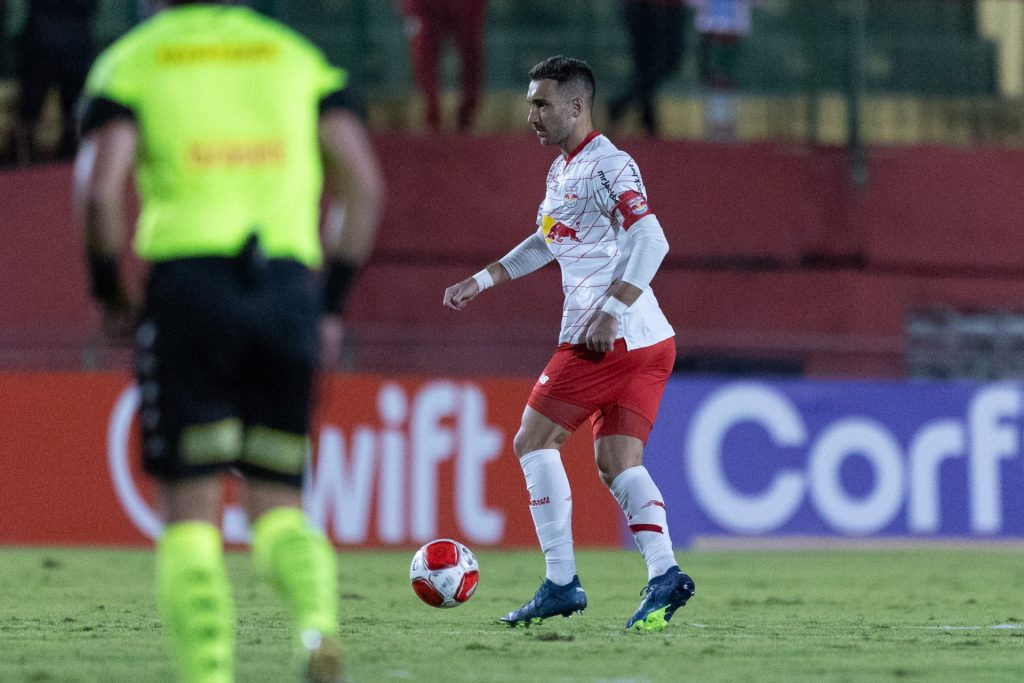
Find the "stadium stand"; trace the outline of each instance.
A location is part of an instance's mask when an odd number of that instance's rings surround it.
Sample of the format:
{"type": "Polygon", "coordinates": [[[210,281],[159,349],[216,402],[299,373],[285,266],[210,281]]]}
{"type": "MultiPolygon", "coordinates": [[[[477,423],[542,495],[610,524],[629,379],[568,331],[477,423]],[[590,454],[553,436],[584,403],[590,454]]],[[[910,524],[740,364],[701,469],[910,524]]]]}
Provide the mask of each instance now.
{"type": "MultiPolygon", "coordinates": [[[[1024,116],[999,101],[999,44],[979,24],[979,4],[956,0],[869,0],[866,5],[865,87],[862,107],[866,141],[876,143],[1024,143],[1024,116]]],[[[774,0],[756,6],[753,33],[741,48],[739,68],[743,94],[738,106],[740,139],[779,139],[832,143],[844,143],[847,123],[843,96],[848,87],[849,3],[811,0],[774,0]]],[[[489,0],[485,64],[487,96],[482,104],[480,130],[503,132],[522,124],[516,105],[522,101],[522,75],[537,61],[556,52],[567,52],[589,60],[600,77],[599,110],[607,94],[620,91],[629,73],[628,44],[616,0],[576,0],[568,4],[531,0],[489,0]]],[[[249,4],[292,25],[318,43],[335,62],[346,65],[367,92],[372,125],[379,130],[409,130],[422,121],[412,81],[402,19],[395,2],[375,0],[250,0],[249,4]]],[[[664,135],[699,139],[703,134],[702,102],[693,51],[697,41],[690,28],[683,68],[663,89],[664,135]]],[[[138,0],[103,0],[93,33],[98,46],[106,45],[139,20],[138,0]]],[[[0,102],[0,135],[7,127],[16,62],[11,39],[0,42],[0,102]]],[[[458,71],[453,59],[444,61],[443,81],[454,90],[458,71]]],[[[26,0],[10,0],[11,13],[26,0]]],[[[16,31],[17,21],[8,21],[7,31],[16,31]]],[[[1012,23],[1003,22],[1004,31],[1012,33],[1012,23]]],[[[999,26],[999,16],[988,21],[999,26]]]]}

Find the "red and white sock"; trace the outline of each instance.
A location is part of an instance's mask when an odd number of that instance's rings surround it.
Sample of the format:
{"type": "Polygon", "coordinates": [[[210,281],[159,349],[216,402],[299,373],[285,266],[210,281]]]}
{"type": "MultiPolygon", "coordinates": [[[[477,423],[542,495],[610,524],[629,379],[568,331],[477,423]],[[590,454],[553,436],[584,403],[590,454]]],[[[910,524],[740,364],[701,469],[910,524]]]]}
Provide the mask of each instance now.
{"type": "Polygon", "coordinates": [[[520,458],[520,464],[523,470],[530,499],[530,509],[540,544],[545,556],[546,568],[546,578],[558,585],[565,585],[571,582],[576,573],[576,565],[574,556],[571,521],[572,507],[570,486],[557,449],[544,449],[529,453],[520,458]]]}
{"type": "Polygon", "coordinates": [[[645,467],[638,466],[624,470],[611,483],[610,489],[624,513],[637,545],[647,563],[649,579],[659,576],[677,565],[667,527],[667,517],[663,497],[645,467]]]}

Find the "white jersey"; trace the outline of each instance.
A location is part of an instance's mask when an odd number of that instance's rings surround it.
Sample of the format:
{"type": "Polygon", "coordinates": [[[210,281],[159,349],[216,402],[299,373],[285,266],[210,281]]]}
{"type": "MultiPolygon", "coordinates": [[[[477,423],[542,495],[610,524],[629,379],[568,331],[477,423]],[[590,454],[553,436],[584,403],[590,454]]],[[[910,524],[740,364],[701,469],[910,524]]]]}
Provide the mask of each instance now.
{"type": "MultiPolygon", "coordinates": [[[[546,183],[546,194],[538,212],[538,229],[561,268],[563,292],[565,297],[559,343],[582,344],[590,317],[603,304],[608,287],[623,275],[632,250],[632,241],[627,234],[628,229],[639,220],[651,215],[642,179],[633,158],[615,147],[609,139],[595,131],[568,157],[560,156],[551,164],[546,183]]],[[[622,317],[618,337],[623,338],[628,349],[643,348],[672,337],[674,332],[661,310],[652,290],[649,286],[622,317]]]]}

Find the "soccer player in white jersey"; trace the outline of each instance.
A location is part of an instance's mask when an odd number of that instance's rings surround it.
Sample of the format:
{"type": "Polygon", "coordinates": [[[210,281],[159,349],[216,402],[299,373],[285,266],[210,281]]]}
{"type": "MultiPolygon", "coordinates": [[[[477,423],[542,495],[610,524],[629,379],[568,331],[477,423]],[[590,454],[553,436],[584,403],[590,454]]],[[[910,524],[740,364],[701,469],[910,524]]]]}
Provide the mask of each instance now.
{"type": "Polygon", "coordinates": [[[559,345],[534,387],[513,444],[525,475],[531,512],[546,562],[546,578],[532,600],[501,618],[510,625],[536,623],[554,615],[569,616],[586,608],[587,601],[576,571],[571,524],[572,495],[558,449],[587,419],[591,421],[599,476],[618,502],[648,567],[649,581],[640,606],[625,625],[628,630],[647,631],[663,629],[676,610],[694,594],[694,583],[677,565],[667,527],[663,497],[642,463],[644,447],[675,357],[674,332],[664,316],[649,285],[669,247],[661,227],[648,204],[644,184],[634,161],[593,128],[591,114],[596,85],[589,64],[557,55],[537,64],[530,72],[528,121],[542,144],[562,150],[549,169],[536,230],[503,258],[445,291],[443,305],[460,311],[484,289],[527,275],[555,259],[561,268],[565,299],[559,345]]]}

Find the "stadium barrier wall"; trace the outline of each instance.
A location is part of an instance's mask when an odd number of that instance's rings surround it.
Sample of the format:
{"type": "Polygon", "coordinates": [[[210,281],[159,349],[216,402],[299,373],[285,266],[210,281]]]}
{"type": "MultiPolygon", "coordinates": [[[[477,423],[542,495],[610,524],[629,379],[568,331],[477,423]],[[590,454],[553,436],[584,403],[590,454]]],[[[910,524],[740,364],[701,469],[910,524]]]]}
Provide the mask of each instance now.
{"type": "MultiPolygon", "coordinates": [[[[861,255],[871,264],[931,269],[1024,271],[1024,244],[1018,238],[1018,218],[1024,215],[1024,194],[1017,188],[1024,150],[921,147],[876,148],[869,150],[870,183],[864,191],[851,187],[848,154],[843,148],[760,143],[725,145],[690,141],[631,139],[616,141],[636,159],[655,210],[671,244],[669,265],[797,265],[808,253],[840,258],[861,255]]],[[[533,134],[463,138],[397,135],[376,137],[389,186],[387,215],[377,252],[397,260],[422,260],[425,253],[443,260],[493,260],[530,233],[543,192],[545,173],[556,154],[537,143],[533,134]]]]}
{"type": "MultiPolygon", "coordinates": [[[[641,167],[655,208],[673,247],[653,286],[688,351],[796,357],[809,375],[890,376],[902,374],[902,339],[907,310],[941,308],[1020,311],[1024,242],[1017,237],[1024,196],[1014,185],[1024,162],[1024,151],[985,149],[896,148],[870,150],[871,183],[863,193],[850,188],[844,150],[761,144],[716,145],[697,142],[630,140],[624,143],[641,167]],[[808,255],[833,260],[830,268],[806,268],[808,255]],[[867,267],[855,267],[859,255],[867,267]]],[[[479,136],[378,135],[375,139],[388,181],[387,208],[374,259],[358,283],[348,311],[359,354],[347,368],[361,371],[436,374],[475,372],[533,375],[550,352],[560,311],[560,280],[554,267],[487,295],[487,305],[476,305],[455,316],[438,305],[444,288],[517,244],[532,228],[552,151],[525,135],[479,136]]],[[[87,360],[98,343],[98,315],[88,298],[80,242],[71,222],[69,166],[44,166],[0,174],[0,210],[4,241],[0,259],[6,294],[0,298],[0,367],[66,369],[122,366],[87,360]]]]}
{"type": "MultiPolygon", "coordinates": [[[[706,537],[781,539],[794,536],[841,540],[870,538],[921,539],[1024,539],[1022,423],[1024,416],[1024,385],[920,382],[735,381],[673,377],[669,383],[644,461],[664,494],[673,540],[680,548],[706,537]]],[[[532,381],[519,379],[398,378],[335,375],[325,379],[321,392],[304,504],[314,520],[341,546],[409,547],[440,536],[455,537],[473,546],[537,547],[523,478],[510,446],[532,381]]],[[[0,413],[5,417],[0,442],[5,464],[0,482],[0,544],[141,545],[160,533],[149,482],[138,470],[135,416],[139,394],[126,375],[113,373],[0,373],[0,413]]],[[[579,546],[633,546],[616,503],[596,479],[588,428],[572,436],[562,454],[573,489],[575,541],[579,546]]],[[[224,513],[224,536],[232,544],[246,544],[249,526],[234,501],[224,513]]]]}

